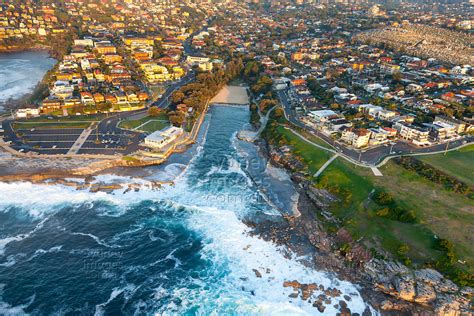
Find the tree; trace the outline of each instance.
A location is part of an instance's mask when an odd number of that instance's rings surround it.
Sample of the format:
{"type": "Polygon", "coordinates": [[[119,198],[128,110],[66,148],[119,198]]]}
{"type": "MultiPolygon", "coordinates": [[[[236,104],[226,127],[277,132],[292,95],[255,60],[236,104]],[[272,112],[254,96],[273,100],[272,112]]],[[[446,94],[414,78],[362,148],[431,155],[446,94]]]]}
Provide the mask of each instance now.
{"type": "Polygon", "coordinates": [[[283,109],[279,107],[275,109],[275,118],[279,118],[283,117],[284,113],[283,109]]]}
{"type": "Polygon", "coordinates": [[[185,114],[181,112],[175,111],[177,112],[170,112],[169,117],[169,119],[172,125],[179,127],[181,127],[185,119],[185,114]]]}
{"type": "Polygon", "coordinates": [[[393,80],[398,83],[401,82],[402,76],[402,75],[398,70],[396,73],[395,71],[392,75],[393,80]]]}
{"type": "Polygon", "coordinates": [[[177,104],[181,103],[185,97],[185,95],[181,90],[177,90],[171,95],[171,99],[172,103],[177,104]]]}
{"type": "Polygon", "coordinates": [[[162,111],[158,107],[154,106],[153,106],[149,108],[147,112],[149,116],[154,117],[158,116],[160,115],[162,111]]]}

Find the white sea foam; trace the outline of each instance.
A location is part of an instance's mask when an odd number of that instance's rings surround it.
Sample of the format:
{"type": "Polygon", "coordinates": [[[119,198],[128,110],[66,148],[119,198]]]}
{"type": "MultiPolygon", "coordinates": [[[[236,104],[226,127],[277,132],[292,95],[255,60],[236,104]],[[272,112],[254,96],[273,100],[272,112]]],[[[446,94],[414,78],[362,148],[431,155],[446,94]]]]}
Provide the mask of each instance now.
{"type": "MultiPolygon", "coordinates": [[[[347,303],[352,312],[362,313],[366,306],[354,285],[348,282],[338,280],[330,275],[307,268],[295,258],[289,259],[282,254],[285,249],[248,234],[248,228],[240,219],[240,215],[249,213],[249,206],[246,202],[233,204],[229,210],[229,202],[202,198],[204,193],[188,187],[185,176],[173,186],[167,187],[157,192],[145,187],[138,192],[131,191],[125,194],[108,195],[104,193],[91,193],[79,191],[69,187],[58,185],[51,186],[35,185],[27,183],[0,183],[0,195],[11,197],[7,204],[18,204],[29,208],[38,206],[33,216],[43,217],[44,213],[39,212],[40,206],[47,209],[51,205],[62,205],[66,203],[83,203],[95,200],[104,200],[119,207],[126,207],[134,203],[149,199],[153,200],[168,201],[170,206],[181,212],[186,209],[189,213],[185,222],[187,227],[199,233],[204,240],[203,258],[215,263],[217,269],[225,267],[230,271],[223,279],[211,284],[208,290],[187,288],[176,290],[169,294],[184,301],[180,307],[170,304],[163,312],[179,312],[181,307],[202,306],[200,312],[205,313],[206,306],[225,310],[225,306],[235,305],[234,311],[238,313],[255,314],[314,314],[318,311],[308,303],[299,299],[292,299],[287,296],[292,293],[292,288],[283,288],[283,281],[296,279],[300,282],[321,284],[325,287],[336,287],[346,295],[351,296],[351,301],[347,303]],[[256,276],[253,269],[258,270],[262,275],[262,279],[256,276]],[[28,202],[18,196],[28,196],[28,202]]],[[[109,300],[96,306],[96,314],[100,316],[106,305],[126,289],[118,288],[111,293],[109,300]]],[[[99,244],[105,246],[113,246],[94,235],[78,232],[78,234],[92,238],[99,244]]],[[[325,314],[334,314],[338,311],[332,306],[338,302],[334,299],[332,303],[326,306],[325,314]]],[[[242,194],[234,188],[226,188],[227,193],[242,194]]],[[[20,235],[3,244],[3,249],[8,242],[28,237],[20,235]]],[[[117,178],[104,176],[101,180],[117,180],[117,178]]],[[[315,295],[322,294],[316,290],[315,295]]],[[[169,258],[174,260],[171,253],[169,258]]]]}
{"type": "Polygon", "coordinates": [[[89,237],[92,239],[98,244],[105,247],[110,248],[118,248],[118,246],[109,244],[105,242],[98,237],[90,233],[74,232],[70,235],[81,236],[89,237]]]}
{"type": "Polygon", "coordinates": [[[37,231],[43,227],[44,223],[49,218],[45,218],[37,224],[33,230],[27,233],[19,234],[15,236],[10,236],[0,239],[0,256],[4,256],[5,247],[10,243],[14,241],[20,241],[30,237],[31,236],[37,231]]]}
{"type": "MultiPolygon", "coordinates": [[[[210,207],[195,208],[193,214],[188,221],[188,226],[201,233],[206,242],[201,255],[212,262],[226,263],[231,272],[220,286],[219,300],[224,304],[241,294],[241,287],[245,288],[248,295],[243,297],[239,304],[239,312],[259,313],[308,313],[313,314],[317,311],[307,302],[294,298],[292,304],[287,296],[292,293],[292,289],[283,287],[283,281],[296,280],[302,283],[314,283],[321,284],[325,287],[336,287],[343,292],[343,295],[351,295],[351,301],[347,303],[352,312],[362,313],[366,306],[359,294],[357,288],[349,282],[341,281],[325,273],[317,272],[304,266],[295,259],[286,259],[282,253],[284,249],[260,239],[249,235],[247,226],[240,221],[233,210],[227,210],[210,207]],[[259,270],[263,278],[257,277],[253,269],[259,270]]],[[[333,303],[326,306],[326,314],[334,314],[338,311],[332,306],[339,301],[333,301],[333,303]]],[[[315,291],[315,297],[322,292],[315,291]]],[[[211,292],[205,294],[212,296],[211,292]]],[[[204,299],[202,296],[196,299],[204,299]]]]}
{"type": "Polygon", "coordinates": [[[10,99],[16,99],[21,97],[25,94],[32,92],[36,85],[42,78],[48,69],[52,67],[55,60],[47,58],[47,53],[43,52],[23,52],[21,53],[0,55],[0,78],[3,78],[0,81],[0,104],[10,99]]]}
{"type": "Polygon", "coordinates": [[[110,295],[107,301],[103,303],[96,305],[96,308],[94,316],[101,316],[105,314],[105,312],[104,307],[111,302],[117,297],[122,294],[126,295],[127,297],[130,292],[134,292],[136,289],[136,287],[132,285],[127,285],[127,286],[120,288],[114,288],[110,294],[110,295]]]}
{"type": "Polygon", "coordinates": [[[27,303],[16,306],[13,306],[7,303],[2,300],[3,296],[3,292],[5,287],[5,284],[0,284],[0,315],[5,316],[10,316],[29,315],[24,310],[35,301],[35,295],[32,295],[27,303]]]}

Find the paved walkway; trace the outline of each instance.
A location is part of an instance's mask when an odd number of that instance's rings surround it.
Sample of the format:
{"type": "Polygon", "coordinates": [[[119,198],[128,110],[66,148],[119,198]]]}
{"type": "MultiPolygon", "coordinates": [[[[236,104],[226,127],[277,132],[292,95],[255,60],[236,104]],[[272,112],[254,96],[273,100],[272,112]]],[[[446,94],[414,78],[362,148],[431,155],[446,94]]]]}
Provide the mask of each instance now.
{"type": "Polygon", "coordinates": [[[372,168],[371,166],[371,169],[374,175],[378,177],[382,177],[383,175],[377,167],[373,166],[372,168]]]}
{"type": "Polygon", "coordinates": [[[337,157],[339,157],[339,155],[338,153],[333,156],[322,166],[321,167],[313,176],[317,178],[337,157]]]}
{"type": "Polygon", "coordinates": [[[67,155],[76,154],[77,154],[92,132],[96,127],[97,125],[97,121],[96,123],[92,123],[88,128],[84,129],[67,153],[67,155]]]}
{"type": "Polygon", "coordinates": [[[284,126],[283,127],[288,130],[289,130],[306,142],[311,144],[314,146],[326,151],[333,153],[338,154],[338,152],[334,150],[327,147],[322,146],[308,139],[304,136],[302,135],[298,132],[291,128],[284,126]]]}

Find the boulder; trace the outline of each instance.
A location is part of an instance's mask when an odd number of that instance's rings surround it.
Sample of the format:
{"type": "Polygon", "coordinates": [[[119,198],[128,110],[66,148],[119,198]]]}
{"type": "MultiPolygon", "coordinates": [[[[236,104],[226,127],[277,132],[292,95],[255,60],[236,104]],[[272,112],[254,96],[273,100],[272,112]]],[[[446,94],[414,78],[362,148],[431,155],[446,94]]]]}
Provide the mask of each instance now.
{"type": "Polygon", "coordinates": [[[401,299],[408,301],[412,301],[415,297],[416,293],[415,292],[415,283],[413,278],[409,275],[405,275],[403,276],[398,276],[394,278],[393,283],[398,293],[398,297],[401,299]]]}
{"type": "Polygon", "coordinates": [[[316,301],[313,303],[313,307],[316,307],[320,313],[324,313],[325,309],[325,307],[322,303],[321,301],[316,301]]]}
{"type": "Polygon", "coordinates": [[[458,292],[459,288],[458,287],[455,283],[450,280],[446,279],[443,279],[442,281],[438,283],[434,286],[437,291],[437,292],[448,293],[453,293],[458,292]]]}
{"type": "Polygon", "coordinates": [[[302,298],[303,300],[307,300],[313,293],[317,288],[317,285],[313,283],[314,284],[304,284],[301,286],[302,294],[302,298]]]}
{"type": "Polygon", "coordinates": [[[416,295],[414,299],[415,302],[422,304],[427,305],[434,301],[436,298],[436,292],[435,292],[433,287],[425,283],[420,282],[416,284],[416,295]]]}
{"type": "Polygon", "coordinates": [[[257,278],[262,278],[262,274],[256,269],[253,269],[254,272],[257,278]]]}
{"type": "Polygon", "coordinates": [[[460,302],[456,300],[453,300],[451,296],[442,294],[439,294],[436,302],[435,313],[436,315],[449,316],[456,316],[461,315],[460,308],[461,310],[460,302]]]}
{"type": "Polygon", "coordinates": [[[293,281],[285,281],[283,284],[284,287],[291,287],[295,289],[296,291],[296,289],[300,289],[302,285],[302,284],[295,280],[293,281]]]}
{"type": "Polygon", "coordinates": [[[415,279],[417,283],[422,282],[432,286],[440,282],[443,278],[443,277],[438,271],[431,269],[422,269],[420,270],[415,270],[415,279]]]}

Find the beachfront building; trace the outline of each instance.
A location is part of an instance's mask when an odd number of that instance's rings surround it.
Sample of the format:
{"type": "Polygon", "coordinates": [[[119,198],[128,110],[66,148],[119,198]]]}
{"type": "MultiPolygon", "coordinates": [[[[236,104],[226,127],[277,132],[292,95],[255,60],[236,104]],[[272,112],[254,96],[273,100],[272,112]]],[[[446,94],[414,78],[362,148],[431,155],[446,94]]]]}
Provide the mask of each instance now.
{"type": "Polygon", "coordinates": [[[399,121],[394,124],[393,128],[397,130],[399,137],[406,140],[411,142],[416,145],[421,146],[430,144],[429,137],[429,129],[417,126],[400,121],[399,121]]]}
{"type": "Polygon", "coordinates": [[[371,136],[371,131],[370,131],[366,129],[346,128],[347,129],[344,129],[341,136],[341,140],[354,147],[358,149],[366,147],[369,145],[369,141],[371,136]]]}
{"type": "Polygon", "coordinates": [[[153,132],[144,139],[144,145],[153,149],[162,150],[166,147],[170,145],[174,142],[184,133],[183,129],[173,126],[169,126],[162,130],[153,132]]]}
{"type": "Polygon", "coordinates": [[[18,109],[15,113],[15,118],[21,118],[36,117],[40,115],[40,110],[37,108],[20,108],[22,109],[18,109]]]}

